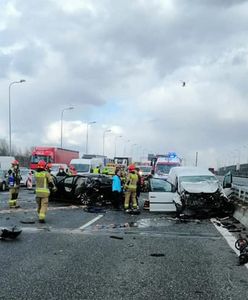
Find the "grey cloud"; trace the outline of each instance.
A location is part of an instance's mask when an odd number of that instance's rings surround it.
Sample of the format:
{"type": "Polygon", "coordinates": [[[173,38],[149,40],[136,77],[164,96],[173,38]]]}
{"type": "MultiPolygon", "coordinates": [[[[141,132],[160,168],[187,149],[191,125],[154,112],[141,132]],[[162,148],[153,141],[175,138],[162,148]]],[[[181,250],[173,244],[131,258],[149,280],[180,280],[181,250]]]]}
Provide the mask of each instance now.
{"type": "Polygon", "coordinates": [[[9,64],[10,66],[11,59],[9,55],[1,54],[0,52],[0,78],[5,78],[7,75],[9,68],[9,64]]]}

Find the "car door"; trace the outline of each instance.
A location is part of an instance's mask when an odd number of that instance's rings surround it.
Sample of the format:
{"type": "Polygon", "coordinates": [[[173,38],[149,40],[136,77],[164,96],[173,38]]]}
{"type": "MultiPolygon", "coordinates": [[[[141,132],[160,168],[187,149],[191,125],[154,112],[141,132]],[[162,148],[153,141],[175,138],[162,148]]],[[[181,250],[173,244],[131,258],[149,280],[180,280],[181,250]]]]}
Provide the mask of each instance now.
{"type": "Polygon", "coordinates": [[[233,192],[232,185],[232,173],[230,171],[224,176],[223,183],[223,188],[224,192],[227,197],[230,197],[233,192]]]}
{"type": "Polygon", "coordinates": [[[150,206],[149,210],[155,212],[155,211],[160,212],[176,212],[176,207],[173,199],[175,196],[175,192],[172,192],[173,188],[173,186],[168,182],[164,180],[153,178],[152,177],[149,181],[150,190],[149,193],[149,200],[150,206]]]}

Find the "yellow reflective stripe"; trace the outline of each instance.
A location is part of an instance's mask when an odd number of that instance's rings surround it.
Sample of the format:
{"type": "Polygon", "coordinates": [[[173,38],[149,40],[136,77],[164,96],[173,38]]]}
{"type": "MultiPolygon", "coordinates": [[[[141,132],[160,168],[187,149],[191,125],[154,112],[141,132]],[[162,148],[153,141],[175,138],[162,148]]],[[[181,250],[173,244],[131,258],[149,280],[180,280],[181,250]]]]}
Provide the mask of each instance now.
{"type": "Polygon", "coordinates": [[[49,194],[49,189],[45,188],[38,188],[37,187],[36,192],[48,192],[49,194]]]}
{"type": "Polygon", "coordinates": [[[136,185],[130,185],[132,184],[128,185],[128,188],[132,189],[136,189],[136,185]]]}

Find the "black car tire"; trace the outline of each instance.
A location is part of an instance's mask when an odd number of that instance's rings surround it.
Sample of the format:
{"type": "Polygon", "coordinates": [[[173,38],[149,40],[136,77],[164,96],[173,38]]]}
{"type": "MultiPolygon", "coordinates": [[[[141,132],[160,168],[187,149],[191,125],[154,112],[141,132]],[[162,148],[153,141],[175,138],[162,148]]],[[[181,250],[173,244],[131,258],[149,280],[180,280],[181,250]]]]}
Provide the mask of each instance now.
{"type": "Polygon", "coordinates": [[[90,197],[86,194],[88,193],[85,193],[85,192],[81,194],[80,197],[77,198],[79,199],[81,204],[84,205],[89,205],[90,201],[90,197]]]}

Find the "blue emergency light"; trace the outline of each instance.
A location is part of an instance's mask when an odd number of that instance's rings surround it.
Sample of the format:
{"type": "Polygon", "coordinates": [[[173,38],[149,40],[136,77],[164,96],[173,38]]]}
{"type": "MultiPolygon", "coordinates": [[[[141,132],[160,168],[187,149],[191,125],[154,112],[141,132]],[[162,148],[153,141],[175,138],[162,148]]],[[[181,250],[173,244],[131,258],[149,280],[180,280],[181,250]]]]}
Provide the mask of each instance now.
{"type": "Polygon", "coordinates": [[[168,157],[171,158],[176,158],[177,156],[178,155],[174,152],[168,152],[168,157]]]}

